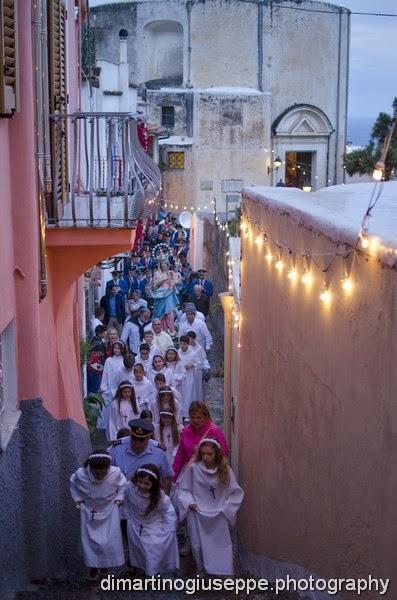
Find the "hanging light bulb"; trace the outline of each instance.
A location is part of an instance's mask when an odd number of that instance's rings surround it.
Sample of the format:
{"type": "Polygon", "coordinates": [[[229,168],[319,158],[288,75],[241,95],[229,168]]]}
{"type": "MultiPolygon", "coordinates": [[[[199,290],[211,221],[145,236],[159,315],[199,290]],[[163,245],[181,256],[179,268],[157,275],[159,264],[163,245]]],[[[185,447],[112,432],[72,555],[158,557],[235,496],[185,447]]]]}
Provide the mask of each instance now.
{"type": "Polygon", "coordinates": [[[255,240],[255,244],[258,246],[260,246],[262,242],[262,236],[259,234],[258,234],[255,240]]]}
{"type": "Polygon", "coordinates": [[[322,302],[326,303],[330,302],[331,298],[331,293],[327,286],[325,286],[322,291],[320,295],[320,298],[322,302]]]}
{"type": "Polygon", "coordinates": [[[362,235],[361,238],[361,244],[362,248],[367,249],[369,247],[370,243],[369,238],[362,235]]]}
{"type": "Polygon", "coordinates": [[[346,292],[350,292],[352,290],[353,286],[352,282],[350,278],[351,277],[343,277],[341,280],[342,287],[346,292]]]}
{"type": "Polygon", "coordinates": [[[290,269],[289,270],[287,274],[288,279],[289,279],[292,281],[296,281],[298,277],[298,273],[295,267],[294,267],[290,269]]]}
{"type": "Polygon", "coordinates": [[[284,267],[284,263],[282,259],[280,257],[275,264],[275,268],[280,272],[282,271],[284,267]]]}
{"type": "Polygon", "coordinates": [[[385,165],[384,161],[380,160],[376,163],[374,170],[372,174],[374,180],[379,181],[381,181],[383,178],[385,170],[385,165]]]}
{"type": "Polygon", "coordinates": [[[302,283],[303,283],[308,286],[312,284],[313,280],[313,277],[310,271],[306,271],[302,276],[301,279],[302,283]]]}
{"type": "Polygon", "coordinates": [[[265,257],[268,263],[270,264],[272,262],[273,258],[273,256],[270,250],[269,249],[265,257]]]}

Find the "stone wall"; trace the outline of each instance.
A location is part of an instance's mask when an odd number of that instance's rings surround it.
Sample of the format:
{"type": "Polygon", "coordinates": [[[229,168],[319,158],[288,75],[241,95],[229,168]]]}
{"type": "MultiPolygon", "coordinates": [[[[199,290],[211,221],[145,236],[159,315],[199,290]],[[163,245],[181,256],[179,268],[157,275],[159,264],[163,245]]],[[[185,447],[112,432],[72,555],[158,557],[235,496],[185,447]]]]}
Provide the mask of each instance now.
{"type": "Polygon", "coordinates": [[[79,513],[74,507],[69,491],[69,478],[88,456],[91,446],[87,431],[72,421],[55,419],[43,408],[42,400],[24,400],[20,406],[22,413],[18,428],[14,433],[6,451],[0,455],[0,536],[2,548],[0,554],[0,597],[4,600],[12,600],[17,590],[26,589],[30,581],[41,580],[50,577],[66,577],[68,571],[78,571],[84,567],[79,542],[80,536],[79,513]]]}

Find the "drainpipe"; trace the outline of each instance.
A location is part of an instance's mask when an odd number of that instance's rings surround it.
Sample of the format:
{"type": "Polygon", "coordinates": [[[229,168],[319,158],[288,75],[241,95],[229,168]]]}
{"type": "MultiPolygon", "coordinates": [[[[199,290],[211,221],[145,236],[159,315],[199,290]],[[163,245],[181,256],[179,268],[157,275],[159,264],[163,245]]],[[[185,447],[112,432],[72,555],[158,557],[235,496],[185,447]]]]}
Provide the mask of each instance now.
{"type": "Polygon", "coordinates": [[[46,148],[48,144],[49,136],[46,140],[47,131],[44,125],[45,120],[48,119],[48,111],[45,110],[45,100],[48,99],[48,90],[46,95],[45,81],[47,81],[47,64],[45,61],[47,44],[46,17],[46,13],[42,0],[32,2],[34,52],[36,65],[35,74],[36,113],[35,118],[35,128],[37,133],[36,140],[36,159],[38,175],[38,204],[39,238],[38,242],[39,248],[39,297],[40,301],[45,300],[47,293],[47,275],[45,253],[45,193],[50,191],[51,177],[48,183],[47,159],[46,148]]]}
{"type": "MultiPolygon", "coordinates": [[[[348,19],[347,28],[347,37],[346,60],[346,93],[345,116],[345,131],[344,142],[346,147],[347,133],[347,122],[348,108],[349,86],[349,73],[350,69],[349,65],[350,61],[350,46],[351,24],[351,15],[350,10],[347,15],[347,21],[348,19]]],[[[343,169],[343,181],[345,184],[346,176],[346,171],[347,170],[343,169]]]]}
{"type": "Polygon", "coordinates": [[[258,29],[257,34],[258,56],[258,89],[263,92],[264,91],[263,86],[263,8],[264,10],[263,4],[263,0],[258,3],[258,29]]]}
{"type": "Polygon", "coordinates": [[[337,185],[338,159],[339,144],[340,122],[340,102],[341,72],[341,51],[342,29],[342,13],[343,9],[339,7],[338,34],[338,67],[337,82],[336,105],[336,129],[335,134],[336,138],[335,147],[335,153],[334,176],[334,184],[337,185]]]}
{"type": "Polygon", "coordinates": [[[190,0],[186,3],[187,13],[187,26],[188,48],[188,54],[187,61],[188,59],[187,72],[187,79],[186,86],[191,88],[191,54],[192,50],[191,45],[191,14],[193,2],[190,0]]]}

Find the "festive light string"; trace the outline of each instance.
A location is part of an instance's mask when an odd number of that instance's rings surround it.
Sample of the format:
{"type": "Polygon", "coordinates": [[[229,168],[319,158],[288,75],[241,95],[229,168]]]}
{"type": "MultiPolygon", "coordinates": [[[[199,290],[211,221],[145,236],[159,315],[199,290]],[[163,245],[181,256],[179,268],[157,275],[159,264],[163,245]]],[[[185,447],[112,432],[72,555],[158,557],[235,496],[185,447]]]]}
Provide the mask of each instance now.
{"type": "Polygon", "coordinates": [[[268,245],[264,255],[269,267],[273,265],[277,272],[281,275],[285,272],[292,285],[301,281],[308,289],[312,286],[314,280],[312,266],[316,267],[322,279],[322,285],[319,297],[323,303],[329,304],[332,298],[330,287],[330,272],[336,260],[342,260],[342,271],[340,279],[341,286],[346,294],[350,294],[353,289],[351,274],[353,262],[349,260],[354,253],[354,249],[347,249],[348,244],[343,244],[343,251],[331,252],[304,252],[284,244],[266,232],[260,231],[260,224],[251,218],[248,214],[244,212],[240,226],[241,232],[244,237],[250,239],[261,251],[264,244],[268,245]],[[325,267],[316,262],[315,257],[331,257],[325,267]],[[250,230],[250,226],[259,229],[255,236],[250,230]],[[302,270],[299,269],[297,262],[298,256],[302,263],[302,270]]]}

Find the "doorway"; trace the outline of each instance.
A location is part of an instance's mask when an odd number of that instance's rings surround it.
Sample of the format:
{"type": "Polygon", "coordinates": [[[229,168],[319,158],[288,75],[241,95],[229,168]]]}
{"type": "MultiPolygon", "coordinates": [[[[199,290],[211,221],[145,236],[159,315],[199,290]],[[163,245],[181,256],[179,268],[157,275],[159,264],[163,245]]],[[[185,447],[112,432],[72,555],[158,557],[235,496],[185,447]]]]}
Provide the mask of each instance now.
{"type": "Polygon", "coordinates": [[[312,187],[312,176],[313,152],[302,152],[290,151],[285,153],[285,183],[286,187],[294,187],[303,189],[305,187],[312,187]]]}

